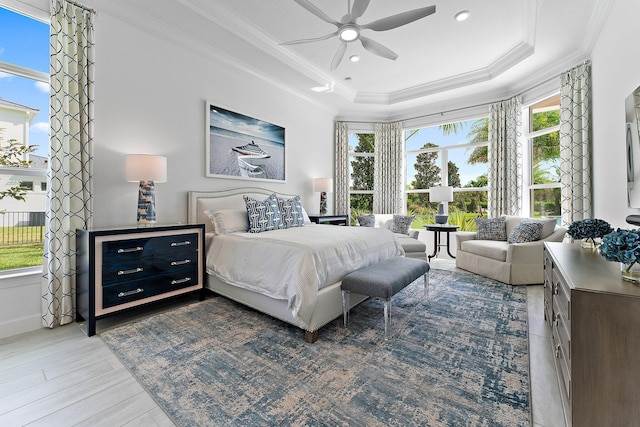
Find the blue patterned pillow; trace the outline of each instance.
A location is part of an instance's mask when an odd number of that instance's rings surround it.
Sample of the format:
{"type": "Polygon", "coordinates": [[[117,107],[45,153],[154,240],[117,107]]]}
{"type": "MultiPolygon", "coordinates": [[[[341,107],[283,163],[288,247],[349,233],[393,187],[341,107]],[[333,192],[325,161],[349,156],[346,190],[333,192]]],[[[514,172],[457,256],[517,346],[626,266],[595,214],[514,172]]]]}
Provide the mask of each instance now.
{"type": "Polygon", "coordinates": [[[476,236],[476,240],[488,240],[507,241],[506,228],[506,217],[488,218],[479,217],[475,219],[478,230],[476,236]]]}
{"type": "Polygon", "coordinates": [[[393,214],[393,217],[390,229],[393,233],[396,233],[408,235],[409,233],[409,229],[414,219],[414,216],[398,215],[393,214]]]}
{"type": "Polygon", "coordinates": [[[513,229],[510,234],[508,238],[508,243],[522,243],[536,241],[540,239],[543,227],[543,224],[540,222],[527,222],[523,221],[513,229]]]}
{"type": "Polygon", "coordinates": [[[277,199],[273,194],[263,201],[257,200],[249,196],[243,195],[245,201],[249,223],[249,232],[256,233],[284,228],[278,205],[277,199]]]}
{"type": "Polygon", "coordinates": [[[290,199],[277,198],[278,205],[284,228],[300,227],[304,226],[304,216],[300,196],[298,195],[290,199]]]}
{"type": "Polygon", "coordinates": [[[373,214],[363,214],[365,215],[360,215],[357,219],[359,225],[365,227],[374,227],[375,225],[375,215],[373,214]]]}

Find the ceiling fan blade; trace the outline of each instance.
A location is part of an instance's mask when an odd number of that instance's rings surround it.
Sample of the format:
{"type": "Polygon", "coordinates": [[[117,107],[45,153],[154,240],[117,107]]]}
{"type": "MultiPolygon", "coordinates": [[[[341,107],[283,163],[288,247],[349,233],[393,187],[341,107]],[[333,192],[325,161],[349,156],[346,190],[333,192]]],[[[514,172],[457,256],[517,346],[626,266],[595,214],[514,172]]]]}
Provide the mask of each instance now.
{"type": "Polygon", "coordinates": [[[333,32],[335,33],[327,34],[327,35],[315,38],[303,39],[291,41],[280,43],[280,45],[291,45],[300,44],[318,41],[325,40],[337,35],[339,33],[337,32],[333,32]]]}
{"type": "Polygon", "coordinates": [[[393,60],[397,60],[398,56],[395,52],[377,42],[365,37],[360,36],[360,40],[364,48],[368,51],[379,56],[393,60]]]}
{"type": "Polygon", "coordinates": [[[334,20],[314,5],[307,0],[293,0],[298,4],[305,9],[319,18],[326,22],[334,25],[339,28],[342,24],[334,20]]]}
{"type": "Polygon", "coordinates": [[[354,0],[354,3],[350,14],[351,16],[351,21],[353,22],[357,19],[362,16],[362,15],[366,10],[370,2],[370,0],[354,0]]]}
{"type": "Polygon", "coordinates": [[[343,58],[346,51],[347,46],[347,42],[342,42],[335,54],[331,64],[331,71],[335,70],[338,66],[343,58]]]}
{"type": "Polygon", "coordinates": [[[423,18],[436,12],[436,5],[432,6],[426,7],[405,12],[377,20],[365,25],[361,25],[361,29],[370,29],[376,31],[384,31],[396,28],[423,18]]]}

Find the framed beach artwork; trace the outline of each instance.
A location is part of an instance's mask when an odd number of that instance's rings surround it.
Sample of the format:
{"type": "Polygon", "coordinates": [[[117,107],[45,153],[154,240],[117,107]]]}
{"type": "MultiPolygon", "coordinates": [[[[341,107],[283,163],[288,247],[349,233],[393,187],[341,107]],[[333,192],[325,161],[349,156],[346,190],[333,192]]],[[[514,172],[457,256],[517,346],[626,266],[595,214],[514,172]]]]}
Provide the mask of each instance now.
{"type": "Polygon", "coordinates": [[[207,102],[206,107],[206,177],[232,178],[274,182],[285,182],[285,128],[262,120],[231,111],[207,102]]]}

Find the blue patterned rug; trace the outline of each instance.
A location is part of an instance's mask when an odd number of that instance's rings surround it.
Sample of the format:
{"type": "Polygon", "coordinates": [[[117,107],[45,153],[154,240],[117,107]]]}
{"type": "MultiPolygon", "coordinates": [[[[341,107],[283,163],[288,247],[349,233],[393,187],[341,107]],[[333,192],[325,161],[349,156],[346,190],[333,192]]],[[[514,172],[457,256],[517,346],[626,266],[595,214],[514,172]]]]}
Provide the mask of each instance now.
{"type": "Polygon", "coordinates": [[[345,329],[340,318],[322,328],[317,343],[306,344],[301,330],[220,297],[207,299],[103,332],[102,338],[174,421],[181,426],[496,426],[530,426],[528,339],[526,289],[502,284],[470,273],[430,270],[430,300],[425,300],[421,278],[394,297],[389,340],[383,341],[383,310],[380,302],[371,298],[352,310],[349,328],[345,329]]]}

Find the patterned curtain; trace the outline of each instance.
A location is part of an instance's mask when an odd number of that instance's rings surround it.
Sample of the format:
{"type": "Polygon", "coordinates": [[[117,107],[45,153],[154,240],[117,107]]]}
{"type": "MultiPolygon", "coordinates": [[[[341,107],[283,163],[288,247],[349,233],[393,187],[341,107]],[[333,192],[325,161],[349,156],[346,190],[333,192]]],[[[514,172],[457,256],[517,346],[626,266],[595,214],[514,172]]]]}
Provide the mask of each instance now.
{"type": "Polygon", "coordinates": [[[51,82],[50,87],[50,143],[46,219],[47,229],[44,248],[42,318],[43,326],[50,328],[72,322],[75,317],[75,229],[90,227],[92,219],[92,194],[94,63],[93,18],[95,13],[65,0],[51,0],[50,57],[51,82]]]}
{"type": "Polygon", "coordinates": [[[591,68],[589,64],[583,64],[561,75],[560,118],[560,138],[562,221],[565,226],[570,224],[574,221],[592,217],[591,153],[591,84],[590,80],[591,68]]]}
{"type": "Polygon", "coordinates": [[[350,207],[349,198],[349,158],[348,123],[344,122],[336,122],[335,131],[335,213],[339,215],[349,214],[350,207]]]}
{"type": "Polygon", "coordinates": [[[402,127],[400,123],[379,123],[375,125],[375,147],[374,184],[373,212],[378,213],[403,213],[403,178],[402,174],[403,158],[403,146],[402,127]]]}
{"type": "Polygon", "coordinates": [[[488,158],[489,162],[488,180],[489,190],[488,211],[489,217],[495,217],[503,215],[519,215],[522,190],[522,181],[521,130],[521,101],[519,97],[515,97],[508,100],[493,104],[490,109],[488,158]]]}

